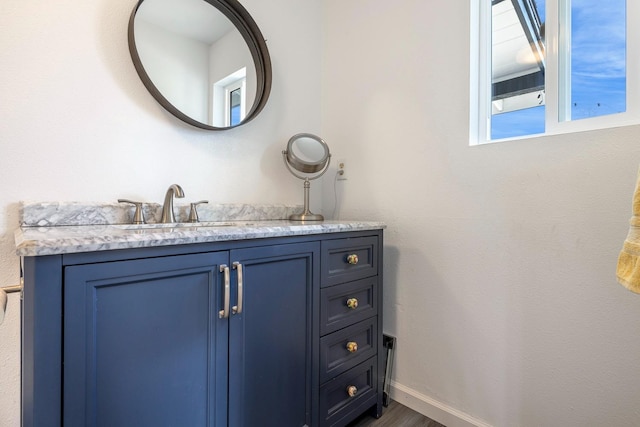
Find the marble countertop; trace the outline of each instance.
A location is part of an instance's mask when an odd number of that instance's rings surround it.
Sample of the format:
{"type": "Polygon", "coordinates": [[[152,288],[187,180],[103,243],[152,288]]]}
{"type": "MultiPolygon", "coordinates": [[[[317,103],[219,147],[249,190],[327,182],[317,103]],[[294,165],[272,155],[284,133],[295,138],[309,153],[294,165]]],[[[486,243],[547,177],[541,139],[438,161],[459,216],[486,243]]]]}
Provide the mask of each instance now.
{"type": "Polygon", "coordinates": [[[105,225],[91,225],[37,226],[23,226],[15,232],[16,253],[20,256],[37,256],[72,253],[186,244],[288,236],[292,236],[382,229],[386,228],[385,223],[377,222],[345,221],[301,222],[282,220],[266,220],[248,221],[214,221],[195,224],[182,223],[176,224],[147,224],[139,226],[123,224],[105,225]]]}

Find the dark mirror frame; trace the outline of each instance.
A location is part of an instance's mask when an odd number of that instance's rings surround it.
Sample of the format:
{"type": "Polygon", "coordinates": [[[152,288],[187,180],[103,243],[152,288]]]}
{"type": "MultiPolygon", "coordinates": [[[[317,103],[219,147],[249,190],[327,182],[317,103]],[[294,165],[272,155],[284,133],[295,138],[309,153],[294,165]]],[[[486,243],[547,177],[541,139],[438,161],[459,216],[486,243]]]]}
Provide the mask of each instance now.
{"type": "Polygon", "coordinates": [[[238,125],[227,127],[215,127],[193,119],[185,114],[168,101],[154,84],[145,70],[135,45],[134,24],[137,11],[145,0],[139,0],[130,17],[128,28],[128,38],[129,50],[135,67],[143,83],[155,99],[160,103],[162,107],[181,120],[198,128],[209,130],[226,130],[246,124],[256,117],[264,107],[268,99],[271,90],[272,74],[271,61],[265,40],[256,23],[244,7],[236,0],[201,0],[212,5],[228,18],[241,34],[249,49],[256,69],[256,97],[252,106],[242,121],[238,125]]]}

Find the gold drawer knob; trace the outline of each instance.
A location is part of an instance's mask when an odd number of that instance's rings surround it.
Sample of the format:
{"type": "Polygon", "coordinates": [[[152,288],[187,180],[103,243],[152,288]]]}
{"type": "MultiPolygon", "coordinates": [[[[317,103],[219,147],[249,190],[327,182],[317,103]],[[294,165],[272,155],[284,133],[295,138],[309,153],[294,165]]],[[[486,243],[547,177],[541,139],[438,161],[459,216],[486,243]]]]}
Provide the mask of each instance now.
{"type": "Polygon", "coordinates": [[[347,388],[347,392],[350,397],[355,397],[357,393],[358,390],[356,386],[355,386],[352,385],[347,388]]]}
{"type": "Polygon", "coordinates": [[[350,353],[354,353],[357,352],[358,348],[358,346],[357,342],[356,342],[351,341],[346,344],[346,348],[350,353]]]}
{"type": "Polygon", "coordinates": [[[358,306],[358,300],[355,298],[349,298],[346,302],[347,307],[351,309],[356,309],[358,306]]]}
{"type": "Polygon", "coordinates": [[[357,254],[349,254],[346,259],[348,264],[353,265],[359,264],[358,263],[358,258],[357,254]]]}

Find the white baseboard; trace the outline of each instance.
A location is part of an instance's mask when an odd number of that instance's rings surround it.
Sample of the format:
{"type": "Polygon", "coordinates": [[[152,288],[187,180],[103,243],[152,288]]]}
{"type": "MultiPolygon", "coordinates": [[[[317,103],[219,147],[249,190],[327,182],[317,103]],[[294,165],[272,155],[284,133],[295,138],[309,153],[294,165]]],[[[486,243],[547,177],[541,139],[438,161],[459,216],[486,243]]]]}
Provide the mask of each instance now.
{"type": "Polygon", "coordinates": [[[420,413],[448,427],[492,427],[492,426],[467,414],[401,384],[391,381],[391,386],[390,395],[391,399],[420,413]]]}

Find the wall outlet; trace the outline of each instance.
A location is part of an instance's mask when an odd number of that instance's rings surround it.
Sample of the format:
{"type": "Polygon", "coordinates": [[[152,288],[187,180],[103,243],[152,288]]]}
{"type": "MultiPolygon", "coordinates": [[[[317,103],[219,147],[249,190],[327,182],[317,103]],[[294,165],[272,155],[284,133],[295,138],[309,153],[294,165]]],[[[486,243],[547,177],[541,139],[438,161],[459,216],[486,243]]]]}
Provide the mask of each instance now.
{"type": "Polygon", "coordinates": [[[347,180],[347,176],[345,168],[345,162],[344,160],[340,160],[339,162],[338,160],[337,176],[337,180],[340,181],[347,180]]]}

